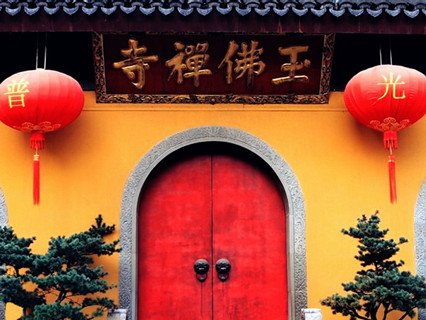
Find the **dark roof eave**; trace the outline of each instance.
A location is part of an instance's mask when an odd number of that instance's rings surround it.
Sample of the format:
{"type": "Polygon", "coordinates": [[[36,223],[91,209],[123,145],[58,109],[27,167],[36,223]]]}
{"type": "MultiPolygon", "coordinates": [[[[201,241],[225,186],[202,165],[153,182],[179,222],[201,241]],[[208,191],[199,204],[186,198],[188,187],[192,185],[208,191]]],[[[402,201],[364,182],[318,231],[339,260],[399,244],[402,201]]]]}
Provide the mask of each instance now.
{"type": "Polygon", "coordinates": [[[319,33],[379,33],[426,34],[426,3],[422,0],[388,0],[384,1],[362,0],[236,0],[179,0],[123,1],[92,0],[54,1],[24,1],[0,0],[0,31],[65,31],[128,32],[134,31],[147,32],[190,32],[196,30],[202,32],[251,32],[274,33],[296,32],[319,33]]]}
{"type": "Polygon", "coordinates": [[[402,16],[398,17],[379,17],[375,18],[365,15],[357,17],[349,16],[343,16],[338,18],[331,16],[316,17],[311,15],[298,16],[292,15],[281,16],[271,15],[260,16],[254,13],[243,16],[234,13],[225,16],[215,13],[204,16],[199,15],[183,16],[179,14],[164,15],[160,13],[155,13],[148,16],[143,16],[136,14],[115,13],[107,16],[101,13],[96,13],[89,16],[82,13],[77,13],[71,16],[63,12],[59,12],[52,16],[44,14],[30,16],[23,14],[12,16],[0,16],[0,32],[137,32],[244,32],[277,33],[299,32],[310,33],[372,33],[395,34],[426,34],[426,17],[414,19],[402,16]]]}

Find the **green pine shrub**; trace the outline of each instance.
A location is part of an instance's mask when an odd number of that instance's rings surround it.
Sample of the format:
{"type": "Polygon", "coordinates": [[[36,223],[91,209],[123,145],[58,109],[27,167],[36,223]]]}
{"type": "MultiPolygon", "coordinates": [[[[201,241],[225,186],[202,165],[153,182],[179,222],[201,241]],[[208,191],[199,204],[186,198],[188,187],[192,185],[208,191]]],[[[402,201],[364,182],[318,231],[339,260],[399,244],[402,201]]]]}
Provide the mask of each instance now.
{"type": "Polygon", "coordinates": [[[351,320],[359,319],[364,320],[385,320],[390,314],[394,314],[393,319],[402,320],[407,317],[415,317],[415,308],[426,308],[426,284],[424,278],[413,274],[408,271],[399,270],[404,264],[403,260],[396,261],[392,259],[399,250],[399,246],[409,241],[402,237],[397,241],[390,239],[385,239],[389,229],[379,229],[380,219],[377,212],[368,218],[364,215],[358,219],[357,227],[351,227],[347,230],[343,229],[342,233],[358,240],[358,253],[355,257],[360,263],[362,269],[356,272],[356,276],[352,282],[342,284],[343,288],[347,295],[334,294],[321,301],[322,305],[330,307],[333,313],[349,316],[351,320]]]}
{"type": "Polygon", "coordinates": [[[111,255],[120,251],[117,240],[110,242],[105,242],[105,236],[112,234],[115,229],[114,225],[109,226],[105,224],[100,214],[95,223],[87,230],[67,237],[61,236],[50,239],[47,254],[33,254],[30,247],[36,238],[19,238],[11,227],[0,227],[0,286],[0,301],[17,305],[23,309],[23,316],[17,320],[88,320],[102,316],[106,310],[115,308],[114,301],[102,295],[114,287],[104,279],[107,274],[101,266],[95,266],[94,257],[99,256],[111,255]]]}

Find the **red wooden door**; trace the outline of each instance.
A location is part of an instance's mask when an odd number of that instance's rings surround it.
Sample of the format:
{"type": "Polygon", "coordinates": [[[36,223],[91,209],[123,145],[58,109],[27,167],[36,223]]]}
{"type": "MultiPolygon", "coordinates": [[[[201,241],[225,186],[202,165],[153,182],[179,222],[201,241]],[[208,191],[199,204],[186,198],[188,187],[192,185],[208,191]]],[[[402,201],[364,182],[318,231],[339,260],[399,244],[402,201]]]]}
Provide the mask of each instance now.
{"type": "Polygon", "coordinates": [[[211,155],[202,155],[197,157],[186,157],[176,162],[171,159],[165,161],[150,180],[142,195],[140,206],[138,236],[138,320],[157,320],[208,320],[212,319],[211,300],[211,280],[201,284],[194,276],[193,263],[200,258],[211,260],[211,177],[211,155]]]}
{"type": "Polygon", "coordinates": [[[180,319],[191,320],[279,320],[287,320],[287,289],[285,211],[280,191],[265,165],[247,152],[232,150],[222,144],[214,147],[202,148],[195,147],[188,150],[178,152],[162,163],[149,180],[141,195],[138,232],[138,320],[158,320],[180,319]],[[192,264],[201,257],[211,264],[206,282],[200,282],[196,279],[192,264]],[[230,277],[225,281],[219,280],[215,267],[216,262],[223,258],[228,259],[231,265],[230,277]]]}

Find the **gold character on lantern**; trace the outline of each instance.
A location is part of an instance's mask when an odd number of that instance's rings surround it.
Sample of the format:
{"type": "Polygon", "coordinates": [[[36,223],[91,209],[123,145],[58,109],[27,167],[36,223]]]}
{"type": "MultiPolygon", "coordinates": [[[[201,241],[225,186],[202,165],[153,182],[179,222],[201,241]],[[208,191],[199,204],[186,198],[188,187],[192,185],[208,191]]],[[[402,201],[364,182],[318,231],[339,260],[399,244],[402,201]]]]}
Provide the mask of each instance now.
{"type": "Polygon", "coordinates": [[[259,43],[256,41],[251,41],[250,50],[248,50],[248,45],[244,41],[241,45],[241,51],[237,52],[239,48],[239,45],[233,40],[229,42],[227,51],[224,58],[218,67],[220,69],[226,65],[226,80],[227,84],[231,84],[233,79],[232,76],[232,70],[237,74],[236,80],[242,77],[247,73],[247,86],[252,87],[254,80],[254,76],[258,76],[264,72],[266,66],[264,62],[260,60],[260,55],[263,54],[264,48],[257,48],[259,43]],[[236,66],[233,69],[233,62],[231,59],[235,54],[235,52],[240,59],[235,59],[236,66]]]}
{"type": "Polygon", "coordinates": [[[193,78],[193,83],[195,87],[199,87],[199,79],[201,75],[212,75],[211,69],[203,68],[207,65],[210,55],[206,53],[209,47],[209,43],[198,43],[195,45],[189,45],[185,46],[182,42],[175,42],[174,47],[178,53],[171,59],[166,61],[165,65],[170,68],[173,68],[168,78],[169,82],[174,75],[177,75],[177,84],[183,84],[183,78],[193,78]]]}
{"type": "Polygon", "coordinates": [[[394,75],[391,71],[389,74],[389,79],[384,75],[382,73],[382,77],[384,80],[384,82],[380,82],[376,84],[380,85],[384,85],[385,87],[385,91],[383,95],[379,98],[376,100],[380,100],[386,97],[389,92],[390,87],[392,87],[392,98],[395,99],[404,99],[406,98],[404,89],[403,91],[402,89],[402,93],[399,97],[396,92],[397,88],[396,89],[397,85],[404,85],[405,83],[404,81],[400,81],[401,77],[402,76],[398,74],[396,78],[394,80],[394,75]]]}
{"type": "Polygon", "coordinates": [[[300,81],[304,82],[309,81],[309,77],[306,75],[296,75],[296,71],[306,68],[310,67],[311,61],[307,59],[303,61],[298,61],[298,57],[299,53],[307,52],[309,50],[309,46],[294,46],[285,48],[280,47],[278,50],[281,56],[290,56],[290,62],[282,64],[281,71],[288,72],[287,76],[272,79],[272,83],[275,85],[281,84],[285,82],[289,82],[300,81]]]}
{"type": "Polygon", "coordinates": [[[11,83],[7,84],[7,90],[4,94],[8,96],[9,108],[20,107],[25,107],[25,95],[30,92],[27,87],[29,83],[30,82],[22,78],[18,81],[14,80],[11,83]]]}
{"type": "Polygon", "coordinates": [[[142,56],[147,52],[147,48],[143,46],[138,47],[138,41],[133,39],[129,39],[129,49],[122,49],[121,53],[126,59],[122,61],[113,63],[113,67],[117,69],[121,69],[136,88],[141,89],[144,87],[146,79],[145,74],[145,70],[148,70],[150,67],[148,62],[158,62],[158,55],[142,56]],[[136,79],[138,81],[132,81],[136,79]]]}

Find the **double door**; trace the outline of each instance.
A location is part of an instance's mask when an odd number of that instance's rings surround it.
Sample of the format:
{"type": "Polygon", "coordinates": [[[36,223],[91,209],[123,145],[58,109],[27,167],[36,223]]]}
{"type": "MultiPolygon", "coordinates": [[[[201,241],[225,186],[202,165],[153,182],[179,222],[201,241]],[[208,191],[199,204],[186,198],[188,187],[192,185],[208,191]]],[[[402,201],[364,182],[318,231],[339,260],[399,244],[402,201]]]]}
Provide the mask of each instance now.
{"type": "Polygon", "coordinates": [[[141,194],[138,224],[138,320],[145,320],[286,320],[288,315],[287,286],[285,210],[280,190],[267,166],[248,152],[227,147],[223,144],[209,146],[187,148],[177,152],[161,163],[153,173],[141,194]]]}

